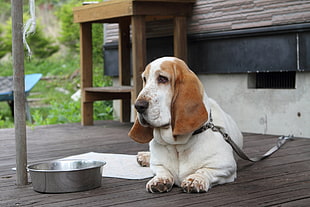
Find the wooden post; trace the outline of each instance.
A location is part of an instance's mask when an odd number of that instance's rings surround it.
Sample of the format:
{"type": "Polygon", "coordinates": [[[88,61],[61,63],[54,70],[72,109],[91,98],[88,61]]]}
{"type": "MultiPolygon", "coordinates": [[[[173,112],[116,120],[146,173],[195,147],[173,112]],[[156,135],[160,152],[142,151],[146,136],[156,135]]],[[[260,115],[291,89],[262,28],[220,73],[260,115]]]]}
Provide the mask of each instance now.
{"type": "MultiPolygon", "coordinates": [[[[131,78],[130,69],[130,19],[125,19],[119,22],[119,44],[118,48],[119,56],[118,61],[119,59],[119,81],[120,85],[125,86],[130,86],[130,76],[131,78]]],[[[131,106],[131,100],[129,99],[124,99],[119,101],[121,106],[120,111],[120,121],[123,122],[129,122],[130,120],[131,106]]]]}
{"type": "Polygon", "coordinates": [[[186,17],[184,16],[178,16],[174,17],[174,55],[179,58],[187,62],[187,24],[186,17]]]}
{"type": "Polygon", "coordinates": [[[13,63],[14,73],[13,77],[14,83],[14,113],[15,131],[16,153],[16,165],[17,185],[24,185],[28,184],[27,167],[27,156],[26,133],[26,122],[25,105],[26,101],[25,94],[24,66],[24,49],[22,36],[23,22],[23,0],[11,0],[12,8],[11,12],[12,18],[12,45],[13,63]]]}
{"type": "Polygon", "coordinates": [[[133,82],[135,83],[133,91],[133,99],[136,99],[139,92],[141,91],[142,87],[142,82],[141,75],[145,68],[146,64],[146,46],[145,25],[145,16],[132,16],[132,40],[133,72],[133,82]]]}
{"type": "Polygon", "coordinates": [[[93,125],[93,102],[85,102],[85,93],[84,88],[87,87],[92,87],[92,83],[93,77],[92,69],[93,65],[92,60],[92,27],[91,23],[81,23],[80,26],[80,56],[81,78],[81,92],[82,96],[81,101],[82,121],[82,125],[93,125]]]}

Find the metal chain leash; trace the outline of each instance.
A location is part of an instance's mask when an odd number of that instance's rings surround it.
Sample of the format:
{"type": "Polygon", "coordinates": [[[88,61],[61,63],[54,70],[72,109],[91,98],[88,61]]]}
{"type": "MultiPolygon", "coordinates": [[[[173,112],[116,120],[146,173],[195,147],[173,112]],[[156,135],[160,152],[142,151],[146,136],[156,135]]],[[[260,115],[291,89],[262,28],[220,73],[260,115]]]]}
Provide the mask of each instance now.
{"type": "Polygon", "coordinates": [[[233,149],[238,155],[240,157],[245,160],[247,160],[251,162],[257,162],[264,159],[268,157],[274,153],[278,150],[285,144],[287,140],[293,140],[294,136],[292,135],[284,136],[280,136],[275,146],[273,147],[264,154],[261,156],[251,158],[245,154],[243,150],[238,147],[238,146],[225,131],[222,127],[216,126],[211,122],[209,122],[204,126],[204,130],[209,129],[210,129],[215,132],[219,132],[223,137],[225,141],[229,143],[233,149]]]}

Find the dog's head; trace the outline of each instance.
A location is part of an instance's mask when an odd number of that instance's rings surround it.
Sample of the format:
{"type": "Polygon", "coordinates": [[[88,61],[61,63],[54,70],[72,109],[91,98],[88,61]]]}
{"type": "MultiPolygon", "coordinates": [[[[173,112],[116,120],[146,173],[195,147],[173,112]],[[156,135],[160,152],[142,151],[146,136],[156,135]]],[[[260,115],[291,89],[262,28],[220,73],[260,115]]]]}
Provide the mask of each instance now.
{"type": "Polygon", "coordinates": [[[182,60],[174,57],[163,57],[156,60],[147,65],[142,75],[143,83],[143,89],[139,94],[135,103],[135,107],[137,111],[137,119],[135,122],[128,135],[137,142],[146,143],[150,141],[153,137],[153,128],[167,128],[171,126],[173,131],[173,136],[176,136],[191,133],[203,125],[208,119],[208,113],[203,102],[203,97],[204,91],[201,83],[198,78],[188,67],[182,60]]]}

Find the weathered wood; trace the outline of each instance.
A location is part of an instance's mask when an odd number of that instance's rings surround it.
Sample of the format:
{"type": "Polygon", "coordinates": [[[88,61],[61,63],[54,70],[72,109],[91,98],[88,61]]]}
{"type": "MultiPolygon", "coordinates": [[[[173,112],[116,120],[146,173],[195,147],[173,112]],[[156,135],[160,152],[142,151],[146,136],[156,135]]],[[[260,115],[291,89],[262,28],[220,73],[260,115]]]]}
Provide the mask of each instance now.
{"type": "Polygon", "coordinates": [[[156,16],[154,17],[167,16],[171,16],[169,17],[178,16],[188,16],[191,14],[192,8],[192,4],[188,4],[191,3],[186,1],[178,2],[167,2],[169,1],[162,2],[156,3],[158,2],[147,2],[141,1],[141,2],[133,4],[134,10],[133,9],[134,15],[135,15],[156,16]]]}
{"type": "Polygon", "coordinates": [[[87,103],[89,102],[91,103],[95,101],[106,100],[112,100],[117,99],[124,100],[128,100],[130,106],[131,95],[132,91],[132,87],[127,86],[120,86],[116,87],[100,87],[88,88],[84,88],[84,89],[83,103],[87,103]]]}
{"type": "Polygon", "coordinates": [[[92,69],[93,65],[92,58],[92,27],[90,23],[84,23],[80,24],[80,56],[81,78],[81,91],[82,89],[81,107],[82,125],[92,125],[93,123],[93,103],[89,102],[83,102],[84,97],[85,95],[83,92],[85,87],[92,87],[93,75],[92,69]]]}
{"type": "Polygon", "coordinates": [[[187,62],[187,24],[186,17],[182,16],[178,16],[174,18],[174,55],[179,58],[187,62]]]}
{"type": "Polygon", "coordinates": [[[85,91],[90,92],[103,92],[120,93],[129,93],[131,92],[133,88],[130,86],[112,86],[110,87],[90,87],[84,88],[85,91]]]}
{"type": "Polygon", "coordinates": [[[74,23],[93,22],[118,22],[119,18],[135,15],[163,16],[183,15],[187,15],[191,12],[190,4],[195,2],[195,0],[139,0],[114,0],[110,1],[102,2],[101,3],[77,7],[73,9],[74,15],[74,23]]]}
{"type": "Polygon", "coordinates": [[[87,5],[79,7],[73,8],[74,16],[74,22],[77,23],[96,21],[104,19],[110,19],[122,17],[129,16],[132,14],[132,2],[127,0],[114,0],[112,1],[102,2],[97,4],[87,5]],[[91,8],[92,12],[88,12],[91,8]]]}
{"type": "Polygon", "coordinates": [[[119,39],[118,50],[119,56],[118,60],[119,66],[119,82],[121,86],[130,86],[130,75],[131,77],[130,70],[131,61],[130,54],[130,49],[131,51],[130,44],[130,19],[125,19],[119,22],[119,39]]]}
{"type": "Polygon", "coordinates": [[[142,82],[141,75],[145,68],[146,64],[146,46],[145,25],[145,16],[132,16],[132,45],[133,67],[133,80],[135,84],[134,86],[133,93],[133,99],[136,99],[138,95],[142,88],[142,82]]]}
{"type": "Polygon", "coordinates": [[[23,0],[18,0],[16,1],[12,1],[12,45],[13,63],[14,73],[13,77],[14,87],[14,116],[15,132],[16,154],[16,166],[17,170],[16,172],[17,176],[16,181],[17,185],[26,185],[28,181],[27,180],[27,173],[26,169],[27,165],[27,159],[26,126],[26,110],[25,106],[26,102],[25,92],[24,59],[24,48],[22,35],[23,31],[23,0]]]}
{"type": "MultiPolygon", "coordinates": [[[[162,194],[151,194],[145,191],[145,185],[148,179],[138,180],[129,180],[104,177],[100,188],[88,191],[62,194],[41,194],[33,191],[32,186],[19,187],[15,186],[15,175],[11,168],[15,166],[14,135],[14,129],[0,129],[0,206],[76,206],[122,206],[126,207],[147,206],[155,207],[168,205],[175,206],[308,206],[310,199],[309,189],[310,185],[310,139],[296,139],[287,143],[277,152],[267,159],[254,164],[242,160],[238,160],[238,176],[235,182],[223,185],[214,186],[207,193],[199,194],[187,194],[182,192],[180,188],[174,187],[171,192],[162,194]]],[[[107,153],[135,154],[139,151],[148,150],[148,145],[136,143],[126,136],[132,124],[109,121],[101,121],[92,126],[81,127],[79,123],[71,124],[44,126],[39,126],[27,131],[29,155],[29,163],[34,163],[56,159],[91,151],[107,153]]],[[[244,133],[244,150],[251,156],[260,155],[275,144],[277,136],[244,133]]]]}
{"type": "MultiPolygon", "coordinates": [[[[131,64],[130,51],[131,50],[130,43],[130,18],[126,18],[119,22],[119,39],[118,50],[119,56],[118,60],[119,64],[119,84],[122,86],[127,86],[131,85],[130,80],[131,82],[131,72],[130,68],[131,64]]],[[[129,122],[130,120],[131,108],[131,101],[130,99],[122,98],[120,101],[120,121],[123,122],[129,122]]]]}

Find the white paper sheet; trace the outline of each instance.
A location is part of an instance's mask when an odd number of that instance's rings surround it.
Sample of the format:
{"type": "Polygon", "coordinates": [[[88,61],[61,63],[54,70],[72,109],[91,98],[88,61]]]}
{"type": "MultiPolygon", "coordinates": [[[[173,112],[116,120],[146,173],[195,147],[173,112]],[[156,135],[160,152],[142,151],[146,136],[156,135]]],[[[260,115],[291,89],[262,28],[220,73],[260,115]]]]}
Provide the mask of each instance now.
{"type": "Polygon", "coordinates": [[[118,154],[100,153],[92,152],[88,152],[90,153],[81,154],[68,157],[62,159],[89,159],[103,161],[107,162],[103,169],[103,177],[108,177],[128,179],[142,179],[149,178],[154,176],[152,170],[148,167],[142,167],[137,163],[135,155],[118,154]]]}

